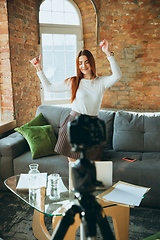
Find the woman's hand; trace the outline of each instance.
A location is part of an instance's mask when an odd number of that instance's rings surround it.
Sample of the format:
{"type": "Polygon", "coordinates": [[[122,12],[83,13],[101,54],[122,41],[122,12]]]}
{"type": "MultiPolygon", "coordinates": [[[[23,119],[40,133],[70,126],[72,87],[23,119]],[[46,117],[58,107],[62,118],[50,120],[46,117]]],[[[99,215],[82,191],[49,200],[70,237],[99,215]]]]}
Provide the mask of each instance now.
{"type": "Polygon", "coordinates": [[[109,47],[109,43],[105,38],[102,42],[101,41],[99,46],[103,49],[102,50],[107,56],[111,56],[111,53],[109,47]]]}
{"type": "Polygon", "coordinates": [[[41,65],[41,61],[42,55],[40,55],[38,59],[37,57],[34,58],[30,61],[32,65],[36,68],[37,71],[41,71],[42,70],[41,65]]]}

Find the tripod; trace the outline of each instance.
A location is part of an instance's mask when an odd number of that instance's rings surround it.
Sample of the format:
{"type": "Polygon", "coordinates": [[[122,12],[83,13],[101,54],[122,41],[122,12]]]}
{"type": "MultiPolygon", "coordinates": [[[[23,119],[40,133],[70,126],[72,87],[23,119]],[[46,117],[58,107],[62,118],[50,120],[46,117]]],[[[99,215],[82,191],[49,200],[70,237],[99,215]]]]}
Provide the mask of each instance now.
{"type": "Polygon", "coordinates": [[[66,211],[63,217],[59,222],[56,227],[52,235],[51,240],[59,240],[63,239],[70,225],[74,224],[74,218],[77,213],[79,214],[82,223],[82,227],[81,240],[97,240],[96,236],[97,226],[98,224],[103,240],[113,240],[115,239],[108,222],[104,212],[100,204],[96,200],[92,194],[95,190],[96,186],[101,184],[96,179],[96,169],[94,163],[85,158],[85,150],[82,153],[82,158],[77,160],[75,164],[72,168],[72,177],[73,185],[75,193],[75,199],[72,204],[70,208],[66,211]]]}

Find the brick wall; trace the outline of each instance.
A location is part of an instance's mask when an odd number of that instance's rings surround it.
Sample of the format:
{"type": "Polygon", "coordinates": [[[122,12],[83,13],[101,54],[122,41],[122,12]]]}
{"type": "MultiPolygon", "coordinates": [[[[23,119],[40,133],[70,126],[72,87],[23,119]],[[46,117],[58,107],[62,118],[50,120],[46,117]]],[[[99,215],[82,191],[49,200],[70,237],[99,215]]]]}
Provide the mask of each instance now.
{"type": "Polygon", "coordinates": [[[74,0],[75,4],[76,3],[80,10],[82,18],[83,26],[83,31],[84,47],[92,52],[95,58],[96,58],[97,51],[97,16],[95,7],[93,6],[96,6],[92,4],[90,0],[84,1],[86,0],[74,0]]]}
{"type": "Polygon", "coordinates": [[[34,0],[14,0],[8,1],[9,23],[10,41],[11,59],[12,75],[12,79],[14,98],[15,117],[17,121],[18,126],[23,124],[31,120],[35,115],[37,107],[41,104],[40,87],[40,83],[36,75],[35,71],[29,62],[33,57],[37,55],[39,51],[38,40],[37,15],[37,2],[34,0]]]}
{"type": "MultiPolygon", "coordinates": [[[[159,53],[160,45],[160,0],[149,0],[92,0],[74,0],[80,10],[82,15],[83,25],[84,47],[92,51],[96,59],[97,67],[97,71],[99,75],[105,75],[110,74],[110,68],[108,62],[98,46],[99,41],[107,37],[110,42],[113,51],[122,71],[123,76],[120,82],[115,85],[105,93],[102,106],[106,108],[139,109],[159,111],[160,107],[160,79],[159,75],[160,63],[159,53]],[[96,30],[97,22],[98,18],[98,30],[96,30]]],[[[9,37],[8,39],[7,9],[6,0],[0,0],[0,10],[3,16],[0,21],[0,62],[0,72],[2,108],[2,115],[8,118],[13,118],[13,113],[17,121],[17,125],[21,125],[29,121],[35,116],[35,112],[37,108],[41,103],[40,86],[39,80],[33,68],[29,62],[31,58],[39,53],[37,16],[39,3],[38,0],[8,0],[9,27],[9,37]]]]}
{"type": "Polygon", "coordinates": [[[0,0],[0,82],[1,102],[1,119],[4,120],[13,120],[13,116],[14,112],[13,107],[13,93],[12,88],[11,73],[10,54],[9,42],[8,29],[8,22],[7,5],[7,1],[5,0],[0,0]]]}
{"type": "MultiPolygon", "coordinates": [[[[152,1],[148,0],[113,0],[111,1],[101,0],[99,7],[99,38],[101,39],[106,38],[110,40],[111,44],[111,49],[115,52],[115,56],[119,64],[122,71],[123,77],[119,83],[118,83],[105,93],[102,105],[102,107],[129,109],[160,110],[160,78],[159,74],[160,70],[160,59],[159,55],[160,43],[160,1],[156,0],[152,1]]],[[[106,69],[106,64],[100,50],[98,50],[99,53],[97,58],[98,72],[101,75],[105,75],[108,71],[108,66],[106,69]]]]}

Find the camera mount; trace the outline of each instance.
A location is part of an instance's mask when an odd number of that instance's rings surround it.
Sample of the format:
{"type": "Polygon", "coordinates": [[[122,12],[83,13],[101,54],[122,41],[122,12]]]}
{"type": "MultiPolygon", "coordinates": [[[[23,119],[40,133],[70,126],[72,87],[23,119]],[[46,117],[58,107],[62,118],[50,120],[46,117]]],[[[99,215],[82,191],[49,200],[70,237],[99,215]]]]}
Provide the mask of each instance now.
{"type": "Polygon", "coordinates": [[[106,140],[105,132],[105,125],[103,121],[97,118],[91,118],[85,115],[78,115],[74,121],[68,123],[68,135],[69,141],[73,147],[72,151],[81,151],[81,159],[78,159],[72,167],[71,170],[71,174],[73,185],[73,189],[75,193],[75,199],[72,203],[71,207],[67,210],[63,217],[59,222],[56,227],[52,235],[51,240],[59,240],[63,239],[70,225],[74,224],[74,216],[78,213],[82,223],[82,228],[83,232],[80,240],[92,240],[96,239],[97,224],[102,234],[103,240],[113,240],[115,239],[102,207],[96,200],[94,195],[92,194],[95,190],[97,186],[101,185],[101,182],[97,181],[96,176],[96,168],[94,162],[92,162],[85,157],[86,150],[94,145],[100,144],[106,140]],[[80,139],[76,139],[78,138],[77,132],[79,132],[80,139]]]}

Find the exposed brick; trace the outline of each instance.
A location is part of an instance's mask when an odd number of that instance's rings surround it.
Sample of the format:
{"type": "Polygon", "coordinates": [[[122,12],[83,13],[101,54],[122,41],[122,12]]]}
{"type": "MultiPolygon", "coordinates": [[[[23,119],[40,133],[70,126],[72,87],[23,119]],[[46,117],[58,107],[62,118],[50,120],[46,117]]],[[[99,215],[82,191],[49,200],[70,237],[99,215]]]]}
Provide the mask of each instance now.
{"type": "MultiPolygon", "coordinates": [[[[34,114],[32,114],[32,108],[31,106],[31,113],[29,118],[27,115],[27,120],[30,120],[31,114],[33,119],[35,115],[35,110],[41,102],[41,100],[35,97],[31,100],[29,91],[33,92],[32,89],[28,88],[26,90],[26,86],[30,86],[27,81],[31,82],[28,76],[26,66],[26,61],[28,62],[32,55],[30,51],[34,51],[38,52],[37,27],[32,23],[36,24],[36,12],[34,9],[33,14],[30,6],[32,2],[28,1],[19,1],[15,0],[13,1],[9,1],[8,5],[9,19],[10,37],[7,32],[8,24],[6,29],[6,23],[0,22],[0,45],[2,49],[1,53],[5,53],[1,57],[1,67],[0,69],[4,72],[1,75],[1,83],[5,84],[1,89],[2,99],[2,116],[6,118],[9,110],[13,111],[13,99],[12,91],[14,92],[16,102],[15,107],[15,112],[19,112],[16,114],[17,122],[21,125],[22,122],[26,121],[25,112],[28,112],[27,108],[33,104],[34,106],[34,114]],[[7,68],[11,69],[8,64],[10,64],[10,54],[6,55],[6,53],[9,53],[9,47],[4,47],[6,39],[10,39],[11,58],[12,64],[12,80],[14,84],[14,88],[12,89],[11,78],[11,73],[7,69],[7,68]],[[28,15],[30,16],[30,20],[28,20],[28,15]],[[29,45],[26,45],[27,40],[29,45]],[[5,83],[7,79],[7,86],[5,83]],[[1,44],[2,40],[4,44],[1,44]],[[8,99],[7,96],[11,96],[8,99]],[[19,122],[19,116],[21,120],[19,122]],[[27,103],[26,105],[25,100],[27,103]],[[28,36],[28,38],[25,37],[28,36]]],[[[38,89],[36,89],[36,93],[40,95],[40,85],[38,85],[38,89]]],[[[13,118],[13,113],[12,111],[11,117],[13,118]]],[[[6,20],[5,16],[3,19],[6,20]]]]}
{"type": "MultiPolygon", "coordinates": [[[[97,74],[101,76],[106,75],[110,75],[111,71],[107,60],[104,54],[97,45],[99,41],[105,38],[109,40],[111,50],[115,51],[115,56],[121,68],[123,76],[121,81],[106,91],[103,98],[102,107],[115,107],[123,109],[127,108],[150,109],[156,110],[160,109],[160,104],[158,100],[160,93],[159,86],[160,80],[159,76],[160,62],[159,56],[160,22],[159,18],[160,14],[159,2],[144,0],[135,2],[134,0],[110,0],[94,1],[98,10],[99,27],[96,31],[96,15],[94,7],[90,0],[74,0],[80,10],[82,15],[83,27],[84,46],[93,52],[97,65],[97,74]],[[98,32],[98,40],[96,37],[98,32]]],[[[36,14],[37,4],[37,0],[16,0],[8,1],[9,25],[9,37],[7,31],[8,27],[7,4],[7,0],[4,0],[0,2],[1,17],[0,22],[0,83],[2,84],[3,116],[13,117],[14,112],[8,112],[13,110],[13,97],[14,95],[16,121],[20,125],[33,118],[37,107],[41,102],[39,81],[31,65],[29,64],[29,60],[39,52],[36,14]],[[10,107],[7,105],[5,111],[5,96],[7,88],[13,90],[10,107]]]]}
{"type": "MultiPolygon", "coordinates": [[[[156,16],[160,14],[160,8],[158,8],[159,4],[155,7],[153,2],[149,1],[141,1],[136,4],[132,1],[118,0],[118,18],[114,7],[112,10],[113,22],[109,21],[109,22],[105,19],[105,15],[110,15],[110,11],[109,7],[110,3],[106,6],[103,0],[103,12],[101,8],[99,12],[103,18],[100,23],[99,36],[100,38],[110,36],[108,38],[113,45],[111,46],[115,53],[115,56],[121,68],[123,76],[121,81],[125,80],[126,84],[120,88],[125,91],[130,85],[130,95],[126,97],[128,104],[121,101],[121,99],[115,103],[111,103],[110,99],[117,94],[120,99],[122,94],[116,89],[117,85],[113,87],[114,91],[115,92],[107,91],[107,95],[110,92],[109,99],[105,93],[103,101],[102,107],[106,106],[105,98],[107,101],[107,107],[118,106],[123,109],[128,105],[129,108],[136,108],[147,109],[160,109],[159,105],[151,99],[147,98],[143,99],[144,96],[152,96],[148,94],[147,84],[153,86],[157,86],[158,90],[154,90],[151,88],[149,92],[153,96],[159,92],[159,78],[154,77],[158,72],[158,68],[160,67],[158,54],[159,50],[159,40],[160,36],[159,31],[160,20],[156,16]],[[126,46],[130,51],[134,46],[135,52],[124,51],[126,46]],[[135,94],[133,99],[131,99],[131,93],[135,94]],[[127,62],[123,62],[123,58],[127,60],[127,62]],[[149,73],[153,74],[152,79],[149,73]],[[145,80],[145,85],[142,84],[145,80]],[[145,78],[141,77],[145,75],[145,78]],[[144,5],[140,4],[143,2],[144,5]],[[109,33],[111,34],[104,34],[109,33]]],[[[105,75],[106,71],[102,69],[106,67],[100,63],[96,65],[99,75],[105,75]]],[[[98,54],[104,55],[99,50],[98,54]]],[[[98,61],[104,57],[98,57],[98,61]]]]}

